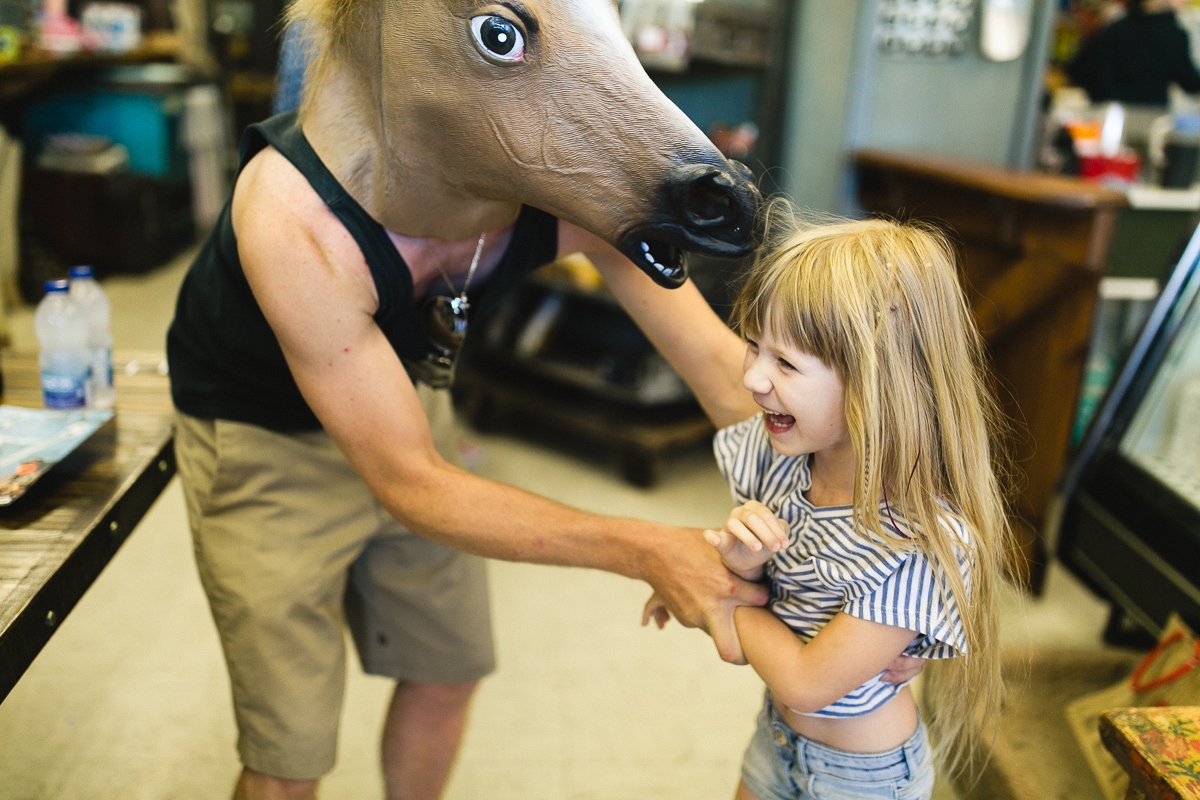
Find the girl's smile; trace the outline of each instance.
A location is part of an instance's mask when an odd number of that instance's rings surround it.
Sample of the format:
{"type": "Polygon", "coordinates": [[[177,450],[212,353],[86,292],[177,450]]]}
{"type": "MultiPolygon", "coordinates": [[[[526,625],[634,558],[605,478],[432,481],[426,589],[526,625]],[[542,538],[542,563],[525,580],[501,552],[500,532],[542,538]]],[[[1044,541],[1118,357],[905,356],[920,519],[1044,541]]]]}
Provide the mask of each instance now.
{"type": "Polygon", "coordinates": [[[772,445],[781,454],[792,456],[807,454],[830,456],[852,455],[852,445],[844,414],[844,389],[837,372],[812,354],[802,351],[770,331],[763,331],[756,341],[748,338],[744,366],[743,382],[764,412],[765,425],[772,445]]]}
{"type": "Polygon", "coordinates": [[[769,432],[777,435],[781,435],[795,425],[795,418],[790,415],[772,413],[764,409],[765,424],[769,432]]]}

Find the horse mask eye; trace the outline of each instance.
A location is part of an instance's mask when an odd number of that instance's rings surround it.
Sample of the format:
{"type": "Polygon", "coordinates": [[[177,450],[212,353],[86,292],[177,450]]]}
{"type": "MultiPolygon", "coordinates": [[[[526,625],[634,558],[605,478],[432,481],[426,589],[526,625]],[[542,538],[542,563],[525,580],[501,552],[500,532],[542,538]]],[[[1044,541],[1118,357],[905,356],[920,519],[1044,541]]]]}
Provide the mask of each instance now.
{"type": "Polygon", "coordinates": [[[525,43],[523,35],[516,25],[504,17],[496,15],[482,15],[471,19],[470,26],[477,45],[489,57],[504,62],[516,62],[522,60],[524,56],[525,43]]]}

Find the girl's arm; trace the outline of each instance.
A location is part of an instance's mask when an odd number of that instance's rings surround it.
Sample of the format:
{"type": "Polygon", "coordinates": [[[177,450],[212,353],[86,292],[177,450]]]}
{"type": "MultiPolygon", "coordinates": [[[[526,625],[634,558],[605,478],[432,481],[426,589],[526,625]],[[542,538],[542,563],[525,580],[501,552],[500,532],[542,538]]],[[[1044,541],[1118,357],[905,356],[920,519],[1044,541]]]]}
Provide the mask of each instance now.
{"type": "Polygon", "coordinates": [[[834,702],[888,668],[919,633],[914,631],[865,620],[842,613],[838,614],[806,645],[778,618],[765,609],[741,607],[735,611],[736,628],[745,656],[778,701],[792,710],[803,713],[815,712],[834,702]]]}

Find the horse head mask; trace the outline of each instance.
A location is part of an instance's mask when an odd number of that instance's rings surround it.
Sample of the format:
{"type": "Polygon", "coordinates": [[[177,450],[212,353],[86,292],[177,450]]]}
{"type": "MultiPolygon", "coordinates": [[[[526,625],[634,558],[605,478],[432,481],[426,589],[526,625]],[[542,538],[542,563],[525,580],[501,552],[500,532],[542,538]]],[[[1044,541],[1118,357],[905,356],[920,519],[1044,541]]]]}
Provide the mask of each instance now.
{"type": "Polygon", "coordinates": [[[755,216],[760,198],[745,167],[724,158],[687,117],[664,96],[645,73],[623,33],[612,0],[297,0],[291,16],[311,21],[321,45],[303,110],[331,105],[357,128],[334,157],[345,173],[366,175],[359,188],[382,208],[412,189],[415,174],[433,175],[467,206],[472,199],[535,206],[588,230],[609,241],[662,286],[679,286],[687,276],[681,249],[722,257],[743,256],[756,245],[755,216]]]}

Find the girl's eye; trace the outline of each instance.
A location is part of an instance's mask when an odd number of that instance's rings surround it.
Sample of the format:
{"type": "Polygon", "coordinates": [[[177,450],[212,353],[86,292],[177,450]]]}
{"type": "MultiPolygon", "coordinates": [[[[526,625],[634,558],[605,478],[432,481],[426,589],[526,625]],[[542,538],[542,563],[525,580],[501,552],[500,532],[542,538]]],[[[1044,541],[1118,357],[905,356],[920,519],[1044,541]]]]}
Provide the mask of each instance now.
{"type": "Polygon", "coordinates": [[[783,369],[791,371],[796,369],[789,361],[783,359],[779,359],[778,362],[783,369]]]}
{"type": "Polygon", "coordinates": [[[496,15],[481,15],[470,20],[471,30],[477,44],[489,55],[501,61],[514,62],[522,60],[524,56],[525,42],[523,35],[516,25],[504,17],[496,15]]]}

